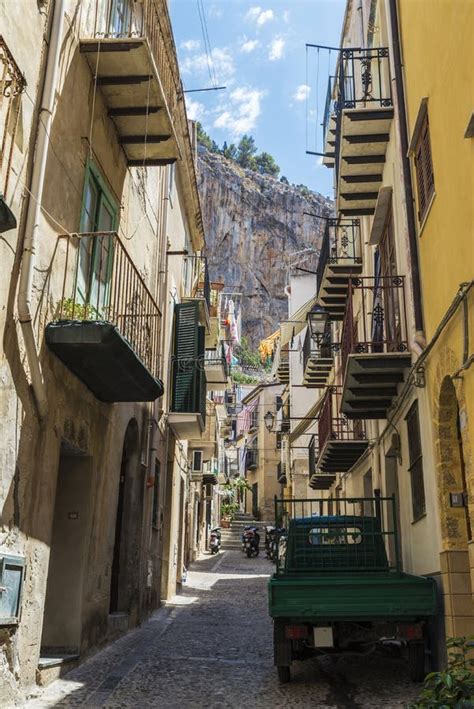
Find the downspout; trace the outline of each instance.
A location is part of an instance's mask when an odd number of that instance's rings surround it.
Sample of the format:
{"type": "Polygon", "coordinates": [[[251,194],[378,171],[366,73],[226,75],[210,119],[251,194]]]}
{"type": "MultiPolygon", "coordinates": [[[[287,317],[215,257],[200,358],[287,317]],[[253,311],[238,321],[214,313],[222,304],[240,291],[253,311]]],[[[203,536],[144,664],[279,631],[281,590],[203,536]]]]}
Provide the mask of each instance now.
{"type": "Polygon", "coordinates": [[[397,101],[398,120],[400,132],[402,168],[406,204],[410,262],[412,278],[415,328],[416,332],[415,339],[418,343],[425,343],[422,305],[421,282],[418,253],[417,232],[415,220],[414,199],[412,184],[410,160],[408,156],[409,143],[408,138],[406,108],[404,92],[403,75],[397,5],[397,0],[389,0],[390,16],[390,27],[392,43],[397,101]]]}
{"type": "Polygon", "coordinates": [[[40,420],[44,420],[49,412],[45,386],[39,360],[39,355],[35,338],[31,313],[33,281],[35,266],[46,165],[48,153],[48,137],[51,128],[55,94],[57,85],[62,33],[63,29],[65,0],[55,0],[49,43],[44,84],[42,93],[38,124],[35,155],[31,179],[22,254],[22,261],[17,304],[20,323],[31,377],[31,381],[40,420]]]}

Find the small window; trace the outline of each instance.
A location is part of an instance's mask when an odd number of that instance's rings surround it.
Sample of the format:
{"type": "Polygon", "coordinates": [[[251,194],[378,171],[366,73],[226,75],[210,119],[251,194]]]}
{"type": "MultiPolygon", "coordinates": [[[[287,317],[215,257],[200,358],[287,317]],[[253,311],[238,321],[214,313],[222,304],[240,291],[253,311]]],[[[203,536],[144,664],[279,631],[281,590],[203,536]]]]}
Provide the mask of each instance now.
{"type": "Polygon", "coordinates": [[[421,441],[420,432],[418,408],[418,402],[414,402],[409,411],[406,418],[409,452],[409,469],[411,477],[412,507],[413,521],[420,519],[426,512],[426,508],[424,484],[421,441]]]}
{"type": "Polygon", "coordinates": [[[309,533],[309,543],[312,545],[345,545],[360,544],[362,540],[361,529],[354,527],[330,526],[332,527],[324,527],[312,528],[309,533]]]}
{"type": "Polygon", "coordinates": [[[414,152],[418,195],[418,213],[419,221],[422,222],[430,205],[431,199],[434,193],[434,178],[432,160],[428,113],[426,112],[420,129],[414,152]]]}

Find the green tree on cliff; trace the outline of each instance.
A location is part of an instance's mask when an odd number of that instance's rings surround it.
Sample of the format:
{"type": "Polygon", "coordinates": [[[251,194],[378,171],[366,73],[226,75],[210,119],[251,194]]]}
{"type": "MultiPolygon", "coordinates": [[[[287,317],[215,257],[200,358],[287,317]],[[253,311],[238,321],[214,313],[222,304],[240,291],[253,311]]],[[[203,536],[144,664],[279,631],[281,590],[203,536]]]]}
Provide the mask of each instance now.
{"type": "Polygon", "coordinates": [[[266,152],[262,152],[254,158],[257,166],[257,170],[262,174],[266,174],[275,177],[277,177],[280,171],[279,167],[276,163],[272,155],[266,152]]]}
{"type": "Polygon", "coordinates": [[[237,147],[236,162],[244,168],[255,169],[255,165],[256,165],[254,156],[257,151],[254,138],[245,134],[242,137],[237,147]]]}

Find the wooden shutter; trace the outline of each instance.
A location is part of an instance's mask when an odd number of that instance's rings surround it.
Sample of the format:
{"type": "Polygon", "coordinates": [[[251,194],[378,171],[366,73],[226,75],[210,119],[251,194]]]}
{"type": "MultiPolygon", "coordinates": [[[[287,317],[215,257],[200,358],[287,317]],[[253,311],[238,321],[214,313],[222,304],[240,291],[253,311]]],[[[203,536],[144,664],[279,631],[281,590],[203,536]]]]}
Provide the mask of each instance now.
{"type": "Polygon", "coordinates": [[[415,150],[415,162],[418,196],[418,204],[419,208],[418,212],[419,222],[423,220],[429,206],[431,198],[434,192],[434,179],[431,150],[429,126],[428,115],[426,114],[421,127],[415,150]]]}
{"type": "Polygon", "coordinates": [[[200,389],[198,361],[201,347],[203,355],[203,339],[199,329],[198,302],[175,304],[175,336],[173,380],[172,410],[179,413],[199,412],[200,396],[200,389]]]}

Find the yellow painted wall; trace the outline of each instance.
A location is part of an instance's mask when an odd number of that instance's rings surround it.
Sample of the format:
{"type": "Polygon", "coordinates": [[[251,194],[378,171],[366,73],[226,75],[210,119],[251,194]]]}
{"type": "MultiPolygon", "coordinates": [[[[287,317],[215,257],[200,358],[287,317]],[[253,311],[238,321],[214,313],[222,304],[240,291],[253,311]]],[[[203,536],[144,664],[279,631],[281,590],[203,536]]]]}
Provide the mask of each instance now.
{"type": "Polygon", "coordinates": [[[474,273],[474,140],[463,137],[474,107],[474,83],[473,79],[474,51],[473,35],[474,25],[474,3],[470,0],[398,0],[401,31],[409,130],[412,135],[421,99],[427,96],[436,197],[419,238],[426,331],[427,337],[431,337],[454,295],[460,282],[470,280],[474,273]]]}

